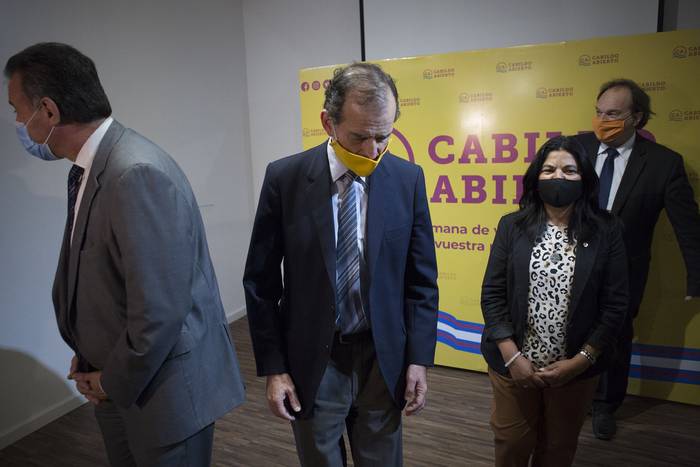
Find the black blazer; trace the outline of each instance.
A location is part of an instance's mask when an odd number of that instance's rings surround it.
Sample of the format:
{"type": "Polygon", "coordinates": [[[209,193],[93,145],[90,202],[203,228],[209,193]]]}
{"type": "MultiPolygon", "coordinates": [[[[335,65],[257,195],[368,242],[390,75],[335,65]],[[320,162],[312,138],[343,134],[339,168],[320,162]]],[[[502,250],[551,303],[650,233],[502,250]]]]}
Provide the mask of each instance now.
{"type": "MultiPolygon", "coordinates": [[[[316,393],[329,359],[335,328],[336,253],[331,192],[332,185],[325,142],[308,151],[273,162],[267,168],[258,205],[243,281],[258,376],[289,372],[293,380],[302,406],[301,419],[311,416],[316,393]]],[[[420,167],[386,153],[380,165],[368,178],[366,256],[368,267],[368,313],[380,369],[389,390],[400,407],[404,405],[405,371],[409,364],[432,365],[435,352],[438,298],[436,257],[423,173],[420,167]]]]}
{"type": "MultiPolygon", "coordinates": [[[[612,207],[612,212],[623,221],[623,236],[629,261],[630,295],[630,312],[636,317],[642,299],[650,264],[653,233],[661,210],[665,208],[675,233],[685,262],[687,273],[687,295],[700,296],[700,216],[694,194],[685,171],[682,156],[637,134],[633,149],[612,207]]],[[[575,137],[583,146],[594,164],[599,149],[600,143],[593,133],[585,133],[575,137]]]]}
{"type": "MultiPolygon", "coordinates": [[[[586,242],[579,241],[576,250],[576,260],[566,332],[566,356],[571,359],[586,344],[603,351],[595,365],[578,377],[588,377],[603,371],[611,357],[618,331],[621,327],[628,307],[628,282],[626,257],[619,224],[613,221],[602,222],[595,235],[586,242]]],[[[522,347],[527,328],[530,259],[534,244],[515,223],[518,213],[511,213],[501,218],[492,248],[482,286],[481,304],[485,322],[481,345],[481,351],[490,367],[501,374],[509,374],[495,341],[510,337],[514,340],[519,349],[522,347]]]]}

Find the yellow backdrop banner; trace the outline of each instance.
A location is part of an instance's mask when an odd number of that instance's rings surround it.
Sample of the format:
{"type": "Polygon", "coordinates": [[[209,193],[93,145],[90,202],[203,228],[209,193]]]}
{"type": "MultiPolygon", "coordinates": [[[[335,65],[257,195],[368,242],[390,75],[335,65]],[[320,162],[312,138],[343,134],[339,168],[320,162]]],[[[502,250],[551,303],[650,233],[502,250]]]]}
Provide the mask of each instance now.
{"type": "MultiPolygon", "coordinates": [[[[400,113],[390,145],[390,151],[419,165],[424,169],[434,231],[439,270],[440,302],[436,364],[482,371],[487,368],[479,350],[483,320],[480,308],[480,287],[497,223],[502,215],[517,209],[523,173],[539,146],[555,135],[590,131],[598,87],[605,81],[623,76],[637,81],[651,97],[655,115],[647,126],[648,136],[682,154],[697,198],[700,191],[700,95],[697,81],[700,76],[700,30],[681,31],[384,60],[377,62],[396,79],[400,97],[400,113]]],[[[643,305],[635,324],[636,331],[629,393],[700,404],[700,300],[685,302],[685,268],[672,228],[663,215],[655,234],[652,265],[643,305]]],[[[305,150],[327,139],[319,118],[326,87],[336,65],[301,70],[299,75],[303,144],[305,150]]]]}

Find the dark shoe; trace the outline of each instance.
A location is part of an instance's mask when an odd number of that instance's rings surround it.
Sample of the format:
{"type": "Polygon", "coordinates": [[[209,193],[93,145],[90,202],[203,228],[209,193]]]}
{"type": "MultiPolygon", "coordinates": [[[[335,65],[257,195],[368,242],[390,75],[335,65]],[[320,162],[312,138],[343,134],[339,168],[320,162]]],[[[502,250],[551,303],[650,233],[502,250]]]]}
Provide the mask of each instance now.
{"type": "Polygon", "coordinates": [[[610,440],[615,436],[617,427],[613,413],[593,410],[592,423],[593,432],[596,438],[603,440],[610,440]]]}

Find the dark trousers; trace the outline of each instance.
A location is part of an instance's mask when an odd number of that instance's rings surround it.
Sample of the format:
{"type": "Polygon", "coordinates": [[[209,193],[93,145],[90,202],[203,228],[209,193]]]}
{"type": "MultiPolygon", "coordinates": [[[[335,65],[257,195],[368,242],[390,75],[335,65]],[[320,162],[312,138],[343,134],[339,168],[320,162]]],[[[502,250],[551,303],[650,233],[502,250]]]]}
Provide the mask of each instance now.
{"type": "Polygon", "coordinates": [[[104,401],[95,407],[95,415],[101,430],[110,464],[114,467],[203,467],[210,466],[213,441],[214,425],[213,423],[180,442],[165,446],[157,446],[149,443],[147,439],[152,438],[146,433],[132,433],[127,430],[125,422],[119,409],[110,401],[104,401]]]}
{"type": "Polygon", "coordinates": [[[494,434],[495,446],[495,467],[566,467],[572,464],[577,447],[579,434],[584,421],[598,380],[597,376],[580,380],[574,380],[561,387],[531,388],[520,388],[509,378],[489,369],[489,375],[493,390],[493,400],[490,424],[494,434]]]}
{"type": "Polygon", "coordinates": [[[616,350],[616,354],[608,367],[607,371],[601,374],[600,380],[593,401],[593,410],[600,412],[614,413],[622,403],[626,395],[630,368],[633,334],[633,318],[628,314],[618,338],[616,350]]]}
{"type": "Polygon", "coordinates": [[[348,343],[335,342],[331,354],[331,358],[322,378],[314,404],[314,413],[312,419],[292,421],[292,426],[300,462],[303,467],[338,467],[346,465],[346,456],[343,432],[347,430],[354,465],[358,467],[398,467],[402,465],[401,413],[388,390],[380,372],[371,335],[366,333],[365,338],[348,343]]]}

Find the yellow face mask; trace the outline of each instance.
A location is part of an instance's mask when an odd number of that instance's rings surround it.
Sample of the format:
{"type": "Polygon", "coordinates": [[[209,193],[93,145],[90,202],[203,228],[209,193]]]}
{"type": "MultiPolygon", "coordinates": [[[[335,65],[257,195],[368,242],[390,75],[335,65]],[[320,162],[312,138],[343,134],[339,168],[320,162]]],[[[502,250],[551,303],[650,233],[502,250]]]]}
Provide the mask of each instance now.
{"type": "Polygon", "coordinates": [[[388,150],[389,142],[382,152],[374,160],[367,157],[350,152],[346,149],[333,137],[330,143],[337,156],[346,167],[357,175],[365,177],[370,175],[380,163],[383,156],[388,150]]]}

